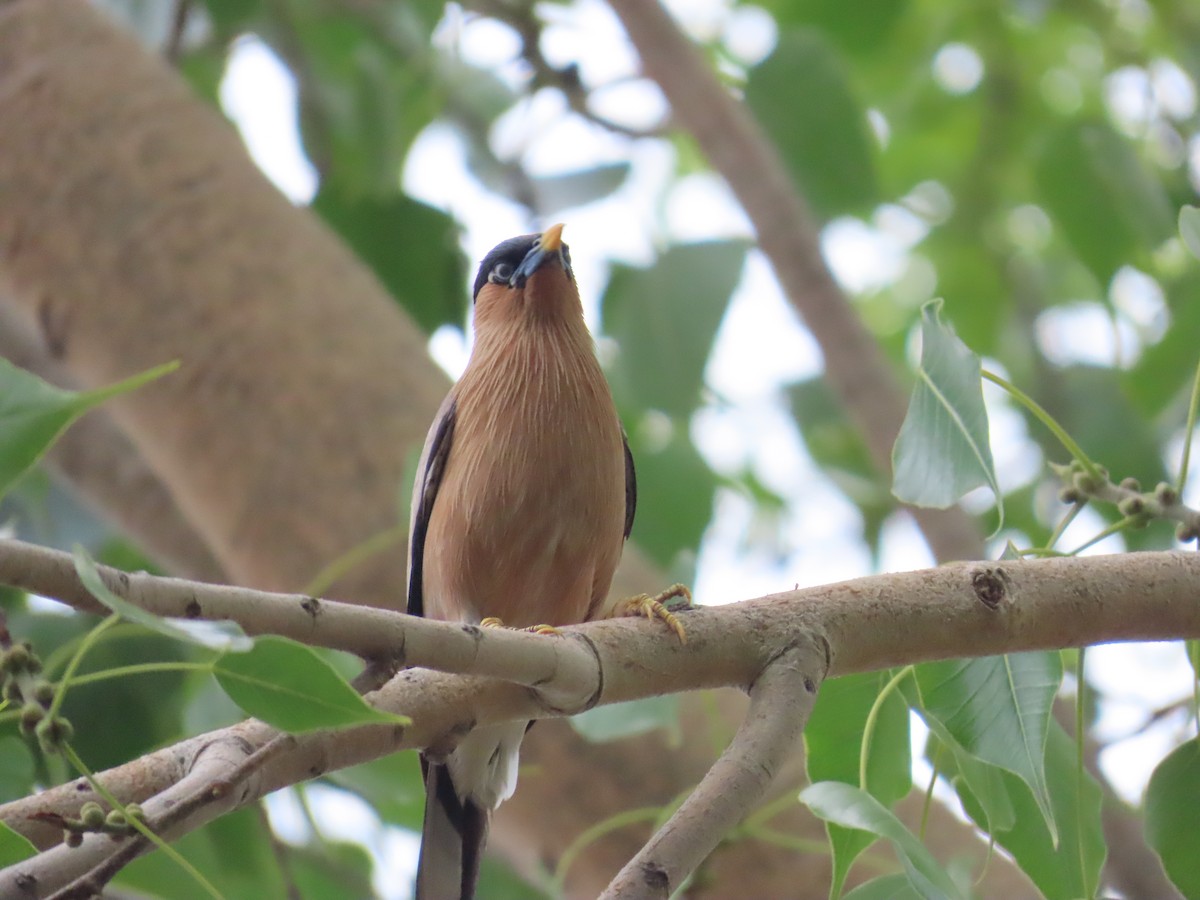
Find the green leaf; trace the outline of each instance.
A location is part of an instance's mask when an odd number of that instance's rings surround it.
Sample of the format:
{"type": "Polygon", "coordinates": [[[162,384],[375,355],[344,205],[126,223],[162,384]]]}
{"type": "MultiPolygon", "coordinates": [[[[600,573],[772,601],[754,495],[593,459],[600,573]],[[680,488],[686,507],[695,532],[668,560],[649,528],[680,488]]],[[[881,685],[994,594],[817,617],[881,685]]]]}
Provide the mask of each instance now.
{"type": "Polygon", "coordinates": [[[869,131],[865,111],[853,93],[846,67],[838,51],[815,30],[801,28],[783,31],[772,55],[751,72],[745,89],[745,102],[775,144],[797,185],[818,217],[825,220],[848,213],[868,211],[879,199],[873,139],[869,131]]]}
{"type": "MultiPolygon", "coordinates": [[[[1119,403],[1129,398],[1144,418],[1155,419],[1168,410],[1172,401],[1187,397],[1197,357],[1197,343],[1195,336],[1200,333],[1200,267],[1192,267],[1178,279],[1164,283],[1171,314],[1171,326],[1160,341],[1146,348],[1132,370],[1123,373],[1120,379],[1125,397],[1113,398],[1119,403]]],[[[1154,443],[1154,429],[1143,426],[1144,420],[1123,429],[1128,437],[1138,439],[1137,444],[1154,443]]],[[[1118,409],[1115,414],[1106,416],[1110,428],[1122,427],[1123,412],[1118,409]]],[[[1108,408],[1108,399],[1099,404],[1093,414],[1108,408]]],[[[1127,473],[1112,466],[1106,458],[1102,457],[1112,471],[1127,473]]],[[[1156,450],[1152,462],[1160,458],[1156,450]]]]}
{"type": "Polygon", "coordinates": [[[855,787],[838,782],[821,782],[809,786],[801,792],[800,799],[821,819],[849,828],[862,830],[886,839],[891,843],[905,870],[909,883],[923,898],[952,898],[965,897],[946,872],[923,845],[904,825],[898,818],[869,794],[855,787]]]}
{"type": "Polygon", "coordinates": [[[19,738],[9,735],[0,737],[0,804],[26,796],[34,788],[34,777],[33,762],[28,746],[19,738]]]}
{"type": "Polygon", "coordinates": [[[930,730],[925,756],[955,787],[960,794],[969,793],[980,807],[982,817],[978,819],[986,832],[991,833],[1012,829],[1016,822],[1016,814],[1003,777],[1003,770],[984,762],[963,748],[940,721],[929,716],[926,720],[930,730]]]}
{"type": "Polygon", "coordinates": [[[911,884],[907,876],[902,874],[893,874],[879,877],[860,885],[842,896],[842,900],[925,900],[922,896],[911,884]]]}
{"type": "MultiPolygon", "coordinates": [[[[1000,772],[1013,805],[1015,825],[1010,829],[990,832],[997,842],[1013,855],[1019,865],[1048,900],[1071,900],[1094,895],[1105,856],[1105,843],[1100,821],[1102,794],[1094,779],[1087,773],[1079,774],[1074,742],[1057,723],[1052,721],[1046,747],[1045,765],[1059,838],[1053,840],[1028,785],[1009,772],[1000,772]]],[[[984,828],[986,821],[973,795],[962,790],[959,782],[959,796],[968,815],[984,828]]]]}
{"type": "Polygon", "coordinates": [[[224,690],[248,714],[289,733],[367,724],[410,724],[411,719],[374,709],[324,660],[308,647],[282,637],[266,636],[255,640],[253,648],[247,653],[225,653],[213,663],[214,673],[224,690]]]}
{"type": "Polygon", "coordinates": [[[1175,232],[1170,205],[1162,183],[1141,163],[1130,141],[1105,122],[1070,122],[1051,134],[1036,161],[1036,180],[1042,202],[1081,260],[1104,286],[1120,267],[1155,249],[1175,232]]]}
{"type": "Polygon", "coordinates": [[[344,900],[348,897],[377,897],[371,882],[373,863],[371,855],[364,844],[322,839],[304,847],[288,847],[288,860],[297,895],[304,900],[344,900]]]}
{"type": "Polygon", "coordinates": [[[311,206],[351,247],[358,256],[369,265],[391,294],[428,334],[443,324],[461,325],[469,300],[464,282],[464,264],[458,241],[458,227],[454,219],[443,212],[399,193],[382,196],[364,196],[343,192],[335,183],[325,182],[311,206]]]}
{"type": "Polygon", "coordinates": [[[154,368],[112,385],[85,392],[73,392],[53,386],[27,371],[17,367],[6,359],[0,357],[0,497],[7,493],[15,481],[34,465],[68,426],[84,413],[110,398],[133,390],[178,368],[179,362],[173,362],[154,368]]]}
{"type": "Polygon", "coordinates": [[[383,821],[414,831],[420,831],[422,827],[425,797],[424,782],[417,751],[401,751],[373,761],[328,773],[323,780],[355,794],[372,806],[383,821]]]}
{"type": "MultiPolygon", "coordinates": [[[[860,756],[866,721],[879,696],[880,690],[889,679],[887,674],[878,672],[842,676],[823,683],[804,735],[806,768],[811,782],[837,781],[858,786],[860,778],[860,756]]],[[[871,795],[888,808],[911,790],[911,756],[909,732],[909,710],[900,693],[893,691],[884,701],[877,717],[867,761],[867,787],[871,795]]],[[[830,895],[839,896],[847,874],[856,857],[874,842],[874,836],[859,830],[847,829],[833,823],[827,823],[834,863],[830,895]]]]}
{"type": "Polygon", "coordinates": [[[912,4],[907,0],[874,0],[869,4],[847,3],[842,0],[765,0],[761,5],[769,11],[781,25],[804,24],[813,26],[834,40],[844,52],[864,55],[878,52],[895,32],[897,24],[912,4]]]}
{"type": "MultiPolygon", "coordinates": [[[[662,567],[674,567],[682,554],[694,555],[712,514],[717,479],[692,442],[684,424],[658,421],[661,417],[655,414],[651,417],[659,424],[632,428],[629,439],[637,471],[638,499],[632,536],[640,548],[662,567]],[[662,424],[670,433],[665,442],[656,433],[662,424]]],[[[687,581],[687,576],[675,576],[687,581]]]]}
{"type": "Polygon", "coordinates": [[[667,695],[597,707],[574,716],[568,720],[576,731],[589,741],[595,743],[616,740],[641,734],[658,729],[663,729],[673,733],[678,731],[678,695],[667,695]]]}
{"type": "Polygon", "coordinates": [[[262,13],[262,0],[204,0],[204,4],[215,32],[225,41],[231,40],[241,33],[252,29],[262,13]]]}
{"type": "Polygon", "coordinates": [[[84,586],[99,602],[128,621],[134,622],[161,635],[206,648],[234,652],[244,652],[252,648],[253,642],[235,621],[212,622],[162,618],[122,599],[107,588],[94,561],[82,546],[76,545],[73,550],[73,559],[76,572],[84,586]]]}
{"type": "Polygon", "coordinates": [[[1172,882],[1187,897],[1200,897],[1200,833],[1196,826],[1196,807],[1200,792],[1200,740],[1192,739],[1173,750],[1154,770],[1147,789],[1145,801],[1145,829],[1148,842],[1161,858],[1165,869],[1172,882]]]}
{"type": "MultiPolygon", "coordinates": [[[[279,859],[274,851],[288,847],[282,843],[274,847],[268,824],[260,809],[252,806],[225,815],[171,844],[227,898],[281,898],[289,895],[280,870],[279,859]]],[[[179,867],[162,853],[151,853],[142,856],[120,871],[113,882],[136,895],[181,900],[212,900],[212,895],[194,880],[181,876],[179,867]]]]}
{"type": "Polygon", "coordinates": [[[1002,500],[990,449],[987,412],[983,402],[980,361],[940,319],[942,300],[933,300],[922,307],[922,352],[910,405],[893,450],[893,494],[902,501],[921,506],[948,508],[967,492],[984,484],[993,490],[1003,523],[1002,500]]]}
{"type": "Polygon", "coordinates": [[[1054,697],[1062,680],[1061,661],[1055,652],[1033,652],[996,657],[926,663],[915,668],[924,713],[943,725],[959,746],[978,759],[1013,773],[1029,785],[1054,840],[1058,835],[1045,770],[1045,748],[1054,697]]]}
{"type": "Polygon", "coordinates": [[[37,849],[29,840],[15,831],[4,822],[0,820],[0,869],[22,862],[37,855],[37,849]]]}
{"type": "Polygon", "coordinates": [[[1181,208],[1178,219],[1178,230],[1185,245],[1194,257],[1200,260],[1200,208],[1186,205],[1181,208]]]}
{"type": "Polygon", "coordinates": [[[747,249],[743,242],[723,241],[672,246],[648,269],[615,265],[602,301],[604,332],[619,342],[620,354],[608,377],[623,408],[662,410],[675,418],[689,415],[699,404],[704,370],[717,331],[733,291],[739,281],[747,249]]]}
{"type": "Polygon", "coordinates": [[[531,178],[536,202],[536,208],[543,217],[552,216],[565,209],[582,206],[610,195],[623,184],[631,168],[629,162],[617,162],[577,171],[531,178]]]}
{"type": "MultiPolygon", "coordinates": [[[[319,4],[292,4],[288,9],[285,28],[263,29],[260,33],[287,63],[297,82],[301,131],[306,153],[325,180],[336,181],[341,191],[352,196],[387,196],[394,193],[406,154],[415,138],[445,107],[444,78],[428,36],[434,24],[422,14],[428,4],[406,3],[388,15],[357,15],[343,11],[332,12],[319,4]]],[[[480,71],[479,85],[491,76],[480,71]]]]}

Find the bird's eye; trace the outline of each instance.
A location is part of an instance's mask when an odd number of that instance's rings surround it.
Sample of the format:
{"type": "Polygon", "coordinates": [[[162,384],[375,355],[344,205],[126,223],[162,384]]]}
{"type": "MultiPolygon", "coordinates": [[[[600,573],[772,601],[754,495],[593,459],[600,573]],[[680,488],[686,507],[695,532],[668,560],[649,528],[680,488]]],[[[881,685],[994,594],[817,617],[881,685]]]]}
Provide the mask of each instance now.
{"type": "Polygon", "coordinates": [[[488,276],[488,281],[495,284],[507,284],[511,278],[515,268],[508,262],[498,262],[492,269],[488,276]]]}

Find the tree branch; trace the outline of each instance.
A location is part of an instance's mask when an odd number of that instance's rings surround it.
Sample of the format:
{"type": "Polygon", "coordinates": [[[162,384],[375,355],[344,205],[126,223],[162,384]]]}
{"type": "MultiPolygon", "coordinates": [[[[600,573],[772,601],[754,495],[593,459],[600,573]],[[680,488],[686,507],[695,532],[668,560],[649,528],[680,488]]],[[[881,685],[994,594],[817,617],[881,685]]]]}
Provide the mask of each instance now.
{"type": "Polygon", "coordinates": [[[748,713],[734,738],[693,793],[633,859],[626,864],[602,896],[608,900],[671,897],[721,841],[759,803],[799,741],[814,705],[824,663],[822,647],[807,641],[783,653],[764,670],[751,689],[748,713]]]}
{"type": "MultiPolygon", "coordinates": [[[[409,728],[371,727],[296,737],[293,746],[268,762],[238,796],[243,804],[286,785],[405,748],[447,749],[473,727],[500,722],[567,715],[590,706],[694,689],[757,685],[776,661],[793,659],[798,647],[819,646],[830,676],[937,659],[987,655],[1123,640],[1154,640],[1200,637],[1200,606],[1193,601],[1200,586],[1200,556],[1184,553],[1146,553],[1096,557],[953,564],[930,570],[869,577],[686,613],[689,643],[679,646],[658,623],[629,619],[590,623],[564,630],[582,635],[593,652],[601,694],[570,709],[549,703],[536,691],[507,682],[407,669],[368,698],[381,709],[412,717],[409,728]]],[[[15,829],[45,843],[57,837],[28,818],[34,812],[74,813],[88,797],[74,782],[0,808],[0,817],[15,829]]],[[[104,774],[102,779],[123,801],[155,796],[169,789],[179,778],[148,784],[154,773],[179,771],[161,760],[179,751],[169,748],[104,774]],[[120,796],[121,787],[141,796],[120,796]]],[[[43,866],[43,856],[0,872],[0,895],[32,877],[44,888],[46,879],[63,878],[59,886],[91,869],[93,860],[81,870],[67,853],[52,851],[54,865],[43,866]]],[[[676,824],[661,836],[651,859],[665,867],[669,884],[677,884],[695,861],[675,843],[681,833],[704,843],[689,824],[676,824]]],[[[757,758],[773,770],[787,730],[801,727],[795,721],[770,731],[754,717],[737,738],[757,748],[757,758]]],[[[275,735],[266,725],[249,722],[179,746],[204,747],[221,740],[233,740],[258,749],[275,735]]],[[[488,632],[479,636],[480,647],[515,639],[530,645],[567,643],[536,636],[488,632]]],[[[806,656],[800,666],[783,667],[764,684],[802,672],[815,683],[822,676],[806,656]]],[[[762,687],[751,705],[755,715],[771,707],[773,692],[762,687]]],[[[193,829],[217,814],[208,803],[184,824],[193,829]]],[[[720,820],[731,821],[745,811],[730,806],[720,820]]],[[[722,768],[714,778],[751,778],[722,768]]],[[[684,823],[694,821],[696,807],[688,805],[684,823]]],[[[751,786],[754,794],[766,789],[766,779],[751,786]]]]}

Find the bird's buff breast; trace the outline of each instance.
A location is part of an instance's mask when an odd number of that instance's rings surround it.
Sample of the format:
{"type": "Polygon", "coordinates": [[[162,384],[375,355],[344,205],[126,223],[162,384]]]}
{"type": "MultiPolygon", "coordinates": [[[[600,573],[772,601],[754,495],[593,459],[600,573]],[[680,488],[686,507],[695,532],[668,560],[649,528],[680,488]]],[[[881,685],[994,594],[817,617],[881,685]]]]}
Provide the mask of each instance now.
{"type": "Polygon", "coordinates": [[[511,626],[569,624],[585,620],[606,595],[623,546],[625,499],[625,466],[620,428],[607,386],[593,358],[594,373],[565,381],[499,385],[501,389],[473,396],[474,385],[465,381],[458,402],[455,442],[432,516],[426,548],[426,602],[430,616],[472,621],[495,615],[511,626]],[[461,447],[483,448],[477,453],[454,452],[461,447]]]}

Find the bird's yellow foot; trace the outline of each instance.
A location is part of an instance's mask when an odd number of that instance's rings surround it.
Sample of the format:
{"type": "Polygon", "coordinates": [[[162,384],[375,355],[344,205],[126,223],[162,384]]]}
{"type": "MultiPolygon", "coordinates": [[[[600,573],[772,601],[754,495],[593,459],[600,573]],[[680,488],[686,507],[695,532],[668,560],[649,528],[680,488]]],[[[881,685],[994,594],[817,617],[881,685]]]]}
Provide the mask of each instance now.
{"type": "Polygon", "coordinates": [[[672,604],[678,608],[690,608],[692,604],[692,597],[688,587],[677,583],[654,596],[644,594],[635,596],[619,602],[614,611],[614,617],[645,615],[650,620],[659,619],[672,629],[682,644],[687,642],[685,628],[665,602],[674,598],[682,598],[682,603],[672,604]]]}
{"type": "MultiPolygon", "coordinates": [[[[546,624],[541,624],[518,629],[513,629],[535,634],[544,635],[558,635],[562,632],[553,626],[546,624]]],[[[480,627],[491,628],[508,628],[504,624],[502,620],[496,617],[487,617],[480,621],[480,627]]]]}

